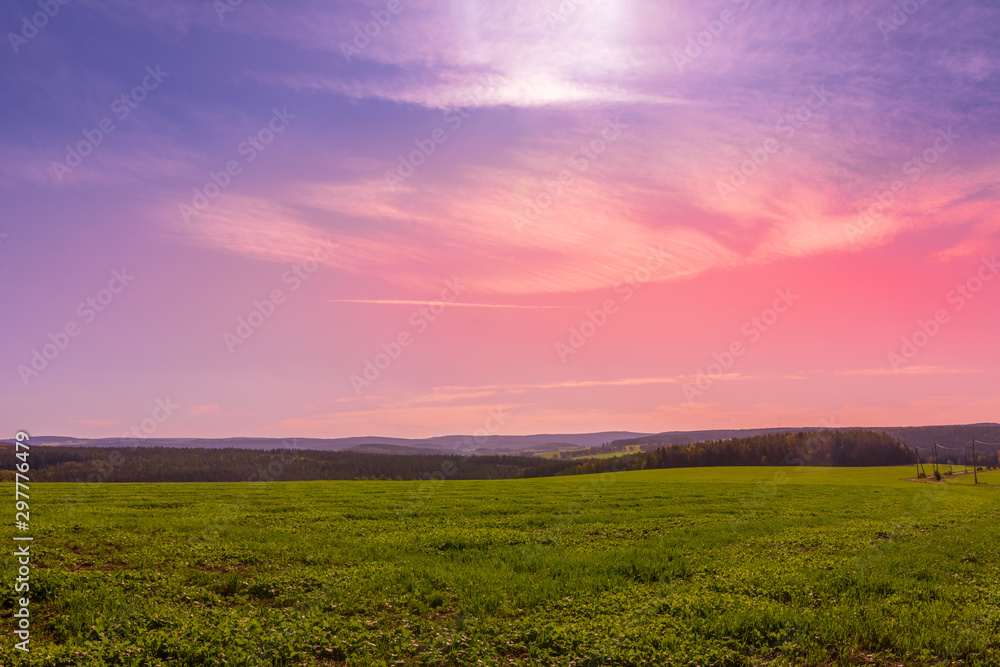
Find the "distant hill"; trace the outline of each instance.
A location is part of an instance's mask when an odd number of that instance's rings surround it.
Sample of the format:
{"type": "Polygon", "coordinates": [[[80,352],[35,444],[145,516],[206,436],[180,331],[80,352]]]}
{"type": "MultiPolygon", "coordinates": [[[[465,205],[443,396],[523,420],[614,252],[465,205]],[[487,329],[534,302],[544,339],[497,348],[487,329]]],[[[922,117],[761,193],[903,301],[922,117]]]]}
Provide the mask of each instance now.
{"type": "MultiPolygon", "coordinates": [[[[499,435],[490,436],[452,435],[415,439],[369,436],[342,438],[261,438],[257,437],[201,438],[86,439],[63,436],[33,436],[32,445],[88,447],[177,447],[192,449],[235,449],[268,450],[291,448],[318,451],[336,451],[404,455],[456,454],[471,455],[535,455],[561,451],[560,458],[575,459],[625,453],[631,451],[650,451],[660,447],[768,435],[823,431],[824,427],[724,429],[689,431],[670,431],[654,434],[619,431],[575,434],[499,435]]],[[[1000,423],[911,427],[836,428],[837,431],[862,430],[882,432],[916,449],[922,457],[928,458],[935,442],[940,445],[939,458],[958,460],[972,439],[1000,444],[1000,423]]],[[[979,453],[996,455],[999,447],[982,446],[979,453]]]]}
{"type": "MultiPolygon", "coordinates": [[[[952,455],[958,456],[968,447],[973,439],[989,443],[1000,443],[1000,424],[992,423],[982,423],[969,425],[885,428],[880,430],[919,450],[922,456],[929,455],[935,443],[944,448],[952,455]]],[[[978,453],[997,452],[998,446],[977,446],[978,453]]],[[[940,460],[946,460],[948,454],[939,451],[940,460]]]]}
{"type": "MultiPolygon", "coordinates": [[[[110,438],[90,439],[61,436],[32,436],[31,443],[36,446],[43,445],[90,447],[178,447],[196,449],[220,449],[225,448],[263,450],[291,448],[319,451],[334,451],[353,450],[357,447],[368,448],[356,451],[376,452],[372,447],[382,447],[381,453],[416,454],[530,454],[538,452],[592,447],[618,439],[640,437],[648,434],[624,431],[572,434],[502,435],[483,436],[465,435],[450,435],[419,439],[368,436],[341,438],[271,438],[249,437],[214,438],[110,438]],[[393,447],[403,448],[397,451],[393,447]]],[[[12,440],[0,440],[8,444],[12,440]]]]}
{"type": "MultiPolygon", "coordinates": [[[[165,447],[110,448],[51,445],[31,448],[31,479],[36,482],[209,482],[327,480],[387,480],[504,479],[661,468],[780,465],[845,466],[895,465],[913,462],[915,451],[887,434],[868,430],[763,435],[663,447],[614,457],[567,461],[524,456],[388,453],[416,449],[389,445],[358,445],[354,451],[323,451],[296,449],[268,450],[225,448],[180,449],[165,447]],[[373,447],[380,452],[356,451],[373,447]]],[[[0,481],[13,481],[14,446],[0,444],[0,456],[9,466],[0,470],[0,481]]]]}

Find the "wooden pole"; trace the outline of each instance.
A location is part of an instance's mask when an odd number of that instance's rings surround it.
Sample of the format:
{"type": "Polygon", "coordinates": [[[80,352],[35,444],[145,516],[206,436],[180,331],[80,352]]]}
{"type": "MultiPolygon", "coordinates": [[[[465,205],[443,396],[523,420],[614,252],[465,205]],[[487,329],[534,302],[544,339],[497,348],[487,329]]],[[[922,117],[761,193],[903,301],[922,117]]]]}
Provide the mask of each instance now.
{"type": "Polygon", "coordinates": [[[978,485],[978,477],[977,470],[978,470],[976,453],[975,446],[976,442],[974,439],[972,443],[973,459],[974,480],[974,484],[978,485]]]}
{"type": "Polygon", "coordinates": [[[934,473],[935,479],[938,479],[940,475],[938,463],[937,444],[936,442],[934,445],[934,473]]]}

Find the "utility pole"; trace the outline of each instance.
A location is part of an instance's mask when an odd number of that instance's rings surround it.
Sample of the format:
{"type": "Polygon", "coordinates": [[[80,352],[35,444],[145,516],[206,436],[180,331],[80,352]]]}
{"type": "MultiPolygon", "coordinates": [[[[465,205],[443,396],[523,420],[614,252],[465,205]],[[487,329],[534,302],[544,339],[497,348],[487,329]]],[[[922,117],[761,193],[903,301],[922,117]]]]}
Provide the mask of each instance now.
{"type": "Polygon", "coordinates": [[[977,471],[978,469],[977,464],[977,460],[975,446],[976,442],[975,439],[972,442],[973,460],[974,480],[974,484],[978,485],[978,478],[977,471]]]}
{"type": "Polygon", "coordinates": [[[934,473],[935,479],[939,479],[940,475],[938,465],[937,442],[934,445],[934,473]]]}

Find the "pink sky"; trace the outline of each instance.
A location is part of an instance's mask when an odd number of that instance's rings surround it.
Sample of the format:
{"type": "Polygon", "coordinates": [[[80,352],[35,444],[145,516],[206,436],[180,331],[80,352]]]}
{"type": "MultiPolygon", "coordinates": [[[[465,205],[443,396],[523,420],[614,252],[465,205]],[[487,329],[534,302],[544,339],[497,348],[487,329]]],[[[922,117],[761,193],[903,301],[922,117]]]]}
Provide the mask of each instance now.
{"type": "MultiPolygon", "coordinates": [[[[999,8],[986,1],[924,6],[894,24],[890,2],[823,2],[791,7],[773,0],[534,2],[425,2],[329,4],[309,1],[244,3],[221,16],[208,4],[83,0],[66,6],[30,39],[8,39],[0,81],[13,101],[0,112],[0,292],[6,316],[0,339],[0,432],[110,438],[173,405],[152,436],[425,436],[473,432],[502,407],[504,434],[819,425],[910,425],[998,421],[998,158],[999,8]]],[[[35,5],[17,2],[0,10],[0,24],[16,34],[35,5]]]]}

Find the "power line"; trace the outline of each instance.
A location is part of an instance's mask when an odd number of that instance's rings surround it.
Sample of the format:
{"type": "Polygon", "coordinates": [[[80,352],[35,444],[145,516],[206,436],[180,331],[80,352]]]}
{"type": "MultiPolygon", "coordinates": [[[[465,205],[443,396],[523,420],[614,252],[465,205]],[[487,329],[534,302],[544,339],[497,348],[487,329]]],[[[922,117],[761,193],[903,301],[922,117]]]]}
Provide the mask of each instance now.
{"type": "MultiPolygon", "coordinates": [[[[951,451],[963,451],[968,449],[968,446],[964,447],[946,447],[941,445],[937,445],[938,449],[943,449],[951,451]]],[[[985,443],[977,440],[975,444],[991,446],[996,446],[1000,447],[1000,443],[985,443]]]]}

